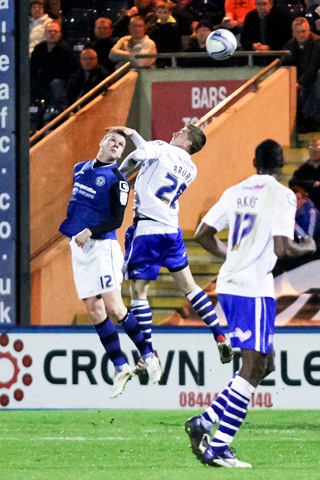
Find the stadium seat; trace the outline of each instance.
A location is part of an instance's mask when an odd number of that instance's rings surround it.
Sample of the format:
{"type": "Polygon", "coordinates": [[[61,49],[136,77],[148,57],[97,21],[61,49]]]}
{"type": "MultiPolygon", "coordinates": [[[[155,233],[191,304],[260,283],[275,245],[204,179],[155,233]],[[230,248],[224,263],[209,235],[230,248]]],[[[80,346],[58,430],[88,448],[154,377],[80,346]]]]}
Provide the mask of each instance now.
{"type": "Polygon", "coordinates": [[[70,45],[74,55],[76,61],[79,66],[80,64],[80,56],[82,49],[83,51],[84,46],[89,44],[91,39],[88,37],[81,37],[77,38],[69,37],[71,38],[66,38],[67,43],[70,45]]]}
{"type": "Polygon", "coordinates": [[[290,19],[291,23],[296,17],[301,16],[305,16],[304,11],[305,10],[304,3],[300,0],[293,0],[289,1],[285,0],[277,0],[276,5],[276,6],[287,14],[290,19]]]}
{"type": "Polygon", "coordinates": [[[71,39],[82,38],[93,38],[94,24],[97,17],[97,13],[95,9],[73,8],[69,12],[63,24],[63,34],[66,39],[73,38],[71,39]]]}
{"type": "Polygon", "coordinates": [[[97,0],[96,7],[99,17],[105,17],[109,18],[114,22],[118,19],[122,12],[128,9],[128,4],[127,0],[97,0]]]}

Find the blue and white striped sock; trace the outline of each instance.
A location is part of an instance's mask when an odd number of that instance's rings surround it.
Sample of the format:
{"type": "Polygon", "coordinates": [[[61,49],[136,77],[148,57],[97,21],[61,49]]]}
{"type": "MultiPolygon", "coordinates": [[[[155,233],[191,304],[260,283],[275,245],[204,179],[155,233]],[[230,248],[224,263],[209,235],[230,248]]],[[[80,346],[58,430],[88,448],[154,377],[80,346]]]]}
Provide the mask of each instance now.
{"type": "Polygon", "coordinates": [[[131,303],[131,310],[135,316],[139,324],[144,336],[146,342],[150,350],[154,352],[152,341],[152,312],[148,300],[133,300],[131,303]]]}
{"type": "Polygon", "coordinates": [[[226,407],[228,400],[231,386],[233,382],[234,378],[238,373],[237,371],[234,376],[227,385],[222,392],[218,395],[210,406],[206,410],[201,416],[200,420],[203,427],[207,429],[207,430],[211,430],[212,426],[217,423],[219,423],[222,417],[226,407]]]}
{"type": "Polygon", "coordinates": [[[246,416],[248,410],[248,406],[252,396],[256,388],[243,378],[237,375],[234,379],[231,385],[226,407],[220,421],[220,423],[210,444],[210,447],[217,453],[224,451],[231,443],[234,437],[246,416]]]}
{"type": "Polygon", "coordinates": [[[130,338],[133,342],[139,351],[141,356],[148,356],[151,352],[147,342],[144,337],[144,335],[136,318],[131,310],[124,318],[120,323],[126,333],[130,338]]]}
{"type": "Polygon", "coordinates": [[[213,305],[210,299],[203,289],[198,286],[196,286],[190,293],[186,295],[195,310],[212,332],[216,341],[221,341],[225,340],[225,338],[216,313],[213,305]]]}

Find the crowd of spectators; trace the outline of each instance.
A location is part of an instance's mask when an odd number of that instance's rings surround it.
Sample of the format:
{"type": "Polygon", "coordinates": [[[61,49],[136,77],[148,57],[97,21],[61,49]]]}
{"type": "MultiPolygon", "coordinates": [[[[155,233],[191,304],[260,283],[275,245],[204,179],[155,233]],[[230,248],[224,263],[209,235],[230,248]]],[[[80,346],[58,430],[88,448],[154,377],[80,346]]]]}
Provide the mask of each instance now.
{"type": "MultiPolygon", "coordinates": [[[[284,0],[192,0],[132,0],[113,2],[106,0],[30,0],[30,41],[29,45],[30,61],[31,103],[33,113],[41,105],[42,119],[37,118],[35,130],[60,112],[83,92],[127,62],[134,68],[164,68],[172,66],[170,58],[134,58],[138,54],[147,54],[185,52],[206,52],[205,41],[210,32],[218,28],[227,28],[236,35],[239,50],[262,52],[287,49],[291,50],[291,56],[282,58],[283,64],[296,65],[298,69],[298,118],[301,131],[317,131],[320,123],[320,93],[317,73],[320,68],[320,7],[317,0],[295,1],[295,8],[284,0]],[[296,35],[294,22],[296,17],[306,19],[309,29],[302,40],[296,35]],[[82,27],[77,38],[76,29],[81,12],[91,12],[84,17],[91,23],[86,30],[82,27]],[[78,91],[71,95],[66,92],[74,90],[75,83],[78,91]],[[67,23],[72,22],[72,39],[67,23]],[[71,16],[76,9],[77,15],[71,16]]],[[[247,61],[240,56],[225,62],[214,61],[210,56],[197,58],[180,58],[176,61],[179,67],[218,67],[243,65],[247,61]]],[[[254,64],[265,65],[273,60],[272,55],[254,57],[254,64]]]]}

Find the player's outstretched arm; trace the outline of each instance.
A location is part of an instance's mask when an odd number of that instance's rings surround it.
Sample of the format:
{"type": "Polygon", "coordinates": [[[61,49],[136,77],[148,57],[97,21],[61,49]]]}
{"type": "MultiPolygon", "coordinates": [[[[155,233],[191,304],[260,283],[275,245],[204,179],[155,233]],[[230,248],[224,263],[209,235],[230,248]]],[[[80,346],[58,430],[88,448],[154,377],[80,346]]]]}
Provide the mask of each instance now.
{"type": "Polygon", "coordinates": [[[274,236],[274,248],[275,254],[279,257],[287,256],[292,257],[315,253],[317,247],[315,242],[313,238],[309,236],[304,237],[300,243],[295,242],[287,237],[281,236],[274,236]]]}
{"type": "Polygon", "coordinates": [[[146,152],[143,148],[138,148],[132,152],[124,159],[119,168],[119,169],[127,179],[131,179],[134,174],[139,170],[142,164],[147,157],[146,152]]]}
{"type": "Polygon", "coordinates": [[[202,222],[196,231],[195,236],[195,240],[206,250],[211,254],[224,259],[226,258],[227,250],[227,246],[218,238],[214,235],[218,232],[216,229],[202,222]]]}

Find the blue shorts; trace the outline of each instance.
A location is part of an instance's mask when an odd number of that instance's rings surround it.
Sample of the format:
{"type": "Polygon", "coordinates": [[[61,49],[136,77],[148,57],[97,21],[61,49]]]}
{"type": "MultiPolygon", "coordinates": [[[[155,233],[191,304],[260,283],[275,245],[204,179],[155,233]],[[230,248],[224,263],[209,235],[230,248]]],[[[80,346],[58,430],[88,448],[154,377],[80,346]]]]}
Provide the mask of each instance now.
{"type": "Polygon", "coordinates": [[[236,348],[254,350],[266,354],[270,352],[273,348],[273,342],[274,328],[276,316],[276,303],[274,298],[268,297],[259,297],[253,298],[219,293],[218,298],[227,320],[230,333],[230,340],[232,348],[236,348]]]}
{"type": "Polygon", "coordinates": [[[183,239],[183,234],[181,228],[178,228],[175,233],[164,233],[135,235],[136,225],[127,228],[125,239],[125,266],[124,270],[125,278],[133,279],[156,280],[158,276],[161,267],[165,267],[171,272],[183,270],[188,264],[188,260],[186,248],[183,239]]]}

